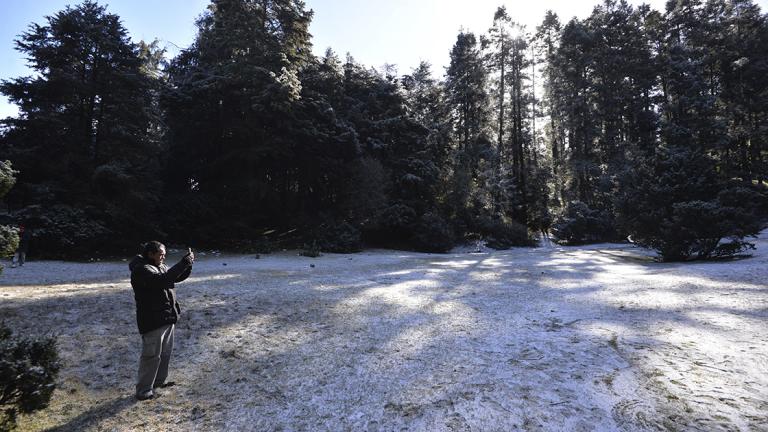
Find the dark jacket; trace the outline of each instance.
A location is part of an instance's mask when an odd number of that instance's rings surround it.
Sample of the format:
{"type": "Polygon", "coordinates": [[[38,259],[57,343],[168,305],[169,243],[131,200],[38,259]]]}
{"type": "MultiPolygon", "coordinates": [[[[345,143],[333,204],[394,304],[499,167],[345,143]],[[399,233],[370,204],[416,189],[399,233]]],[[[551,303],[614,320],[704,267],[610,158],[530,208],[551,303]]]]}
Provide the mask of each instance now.
{"type": "Polygon", "coordinates": [[[137,321],[139,332],[143,334],[168,324],[176,324],[180,313],[180,308],[175,296],[174,283],[184,281],[191,273],[192,265],[186,257],[169,269],[164,263],[157,267],[139,254],[128,264],[131,271],[131,284],[135,295],[137,321]]]}
{"type": "Polygon", "coordinates": [[[23,230],[24,231],[20,233],[20,240],[19,244],[18,251],[26,253],[28,251],[29,245],[32,235],[31,230],[28,228],[23,230]]]}

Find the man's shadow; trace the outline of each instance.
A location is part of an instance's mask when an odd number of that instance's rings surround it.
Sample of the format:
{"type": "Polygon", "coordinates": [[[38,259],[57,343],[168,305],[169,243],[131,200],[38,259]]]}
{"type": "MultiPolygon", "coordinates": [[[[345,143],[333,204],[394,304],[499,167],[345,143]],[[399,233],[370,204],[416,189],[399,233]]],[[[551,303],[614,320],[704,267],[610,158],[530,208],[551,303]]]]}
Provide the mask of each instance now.
{"type": "Polygon", "coordinates": [[[137,403],[135,396],[124,396],[95,406],[85,411],[69,421],[65,424],[54,427],[46,430],[48,432],[61,432],[77,430],[83,430],[94,425],[100,421],[114,416],[133,405],[137,403]]]}

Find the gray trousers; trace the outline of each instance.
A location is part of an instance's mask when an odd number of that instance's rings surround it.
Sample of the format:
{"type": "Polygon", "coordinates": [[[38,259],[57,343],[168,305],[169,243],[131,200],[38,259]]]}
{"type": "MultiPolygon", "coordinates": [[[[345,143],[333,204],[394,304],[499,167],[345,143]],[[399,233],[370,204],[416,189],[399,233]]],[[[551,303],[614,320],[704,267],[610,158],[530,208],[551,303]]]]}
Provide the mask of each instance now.
{"type": "Polygon", "coordinates": [[[142,350],[139,363],[138,380],[136,387],[136,395],[142,394],[152,391],[153,387],[162,385],[167,380],[170,359],[172,354],[175,325],[169,324],[141,335],[142,337],[142,350]]]}
{"type": "Polygon", "coordinates": [[[23,266],[25,262],[26,254],[26,252],[21,251],[17,251],[14,255],[12,261],[12,266],[16,267],[17,263],[18,265],[23,266]]]}

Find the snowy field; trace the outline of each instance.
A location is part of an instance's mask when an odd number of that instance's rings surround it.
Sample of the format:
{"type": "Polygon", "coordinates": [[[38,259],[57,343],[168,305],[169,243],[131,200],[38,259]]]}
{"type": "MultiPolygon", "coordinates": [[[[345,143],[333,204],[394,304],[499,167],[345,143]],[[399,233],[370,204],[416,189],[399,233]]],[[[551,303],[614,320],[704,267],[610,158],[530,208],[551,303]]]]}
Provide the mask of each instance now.
{"type": "Polygon", "coordinates": [[[261,256],[199,256],[191,279],[177,287],[183,315],[177,329],[171,379],[180,384],[162,391],[158,400],[134,402],[133,387],[140,344],[126,262],[98,263],[31,262],[19,270],[8,268],[0,278],[0,316],[17,331],[58,334],[63,366],[51,407],[20,422],[21,430],[214,431],[224,430],[285,431],[572,431],[721,430],[768,431],[768,232],[762,233],[752,258],[729,262],[666,264],[652,262],[647,251],[624,245],[607,244],[585,247],[558,247],[444,255],[381,251],[307,258],[288,253],[261,256]]]}

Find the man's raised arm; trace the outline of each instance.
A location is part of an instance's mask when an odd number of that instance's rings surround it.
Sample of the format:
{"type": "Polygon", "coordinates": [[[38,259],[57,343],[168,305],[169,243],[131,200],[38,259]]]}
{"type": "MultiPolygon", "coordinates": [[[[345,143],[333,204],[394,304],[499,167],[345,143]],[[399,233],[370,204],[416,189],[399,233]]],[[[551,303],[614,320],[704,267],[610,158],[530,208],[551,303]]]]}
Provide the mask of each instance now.
{"type": "Polygon", "coordinates": [[[188,254],[167,271],[163,273],[156,267],[149,264],[146,264],[139,269],[139,274],[141,278],[151,283],[173,283],[184,279],[190,275],[193,259],[188,254]]]}

